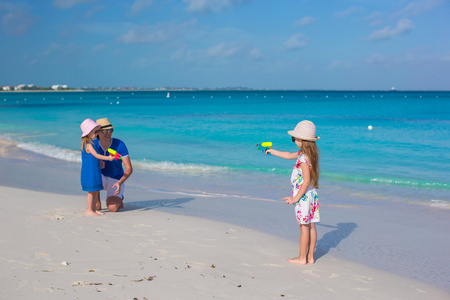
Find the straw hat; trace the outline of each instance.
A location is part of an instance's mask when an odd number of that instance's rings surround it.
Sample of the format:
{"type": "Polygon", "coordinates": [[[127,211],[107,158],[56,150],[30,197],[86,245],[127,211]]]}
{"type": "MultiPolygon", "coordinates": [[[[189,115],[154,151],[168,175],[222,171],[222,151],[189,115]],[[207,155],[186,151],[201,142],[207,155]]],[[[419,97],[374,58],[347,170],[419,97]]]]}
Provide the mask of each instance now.
{"type": "Polygon", "coordinates": [[[97,119],[96,122],[97,123],[101,125],[101,129],[111,129],[115,128],[113,127],[108,119],[109,118],[100,118],[102,119],[97,119]]]}
{"type": "Polygon", "coordinates": [[[305,120],[300,122],[296,125],[296,126],[294,130],[288,131],[288,134],[296,138],[309,141],[316,141],[320,139],[321,138],[316,136],[316,127],[311,121],[305,120]]]}
{"type": "Polygon", "coordinates": [[[101,125],[98,124],[92,120],[88,118],[82,122],[80,126],[82,133],[81,138],[82,138],[88,135],[92,130],[96,128],[99,129],[101,125]]]}

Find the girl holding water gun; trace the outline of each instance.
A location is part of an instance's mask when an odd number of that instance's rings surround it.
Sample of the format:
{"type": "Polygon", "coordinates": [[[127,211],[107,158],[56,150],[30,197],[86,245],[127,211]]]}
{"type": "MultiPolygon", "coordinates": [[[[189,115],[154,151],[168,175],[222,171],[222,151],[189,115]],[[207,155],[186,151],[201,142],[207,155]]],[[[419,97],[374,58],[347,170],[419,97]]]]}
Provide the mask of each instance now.
{"type": "Polygon", "coordinates": [[[94,200],[98,195],[99,191],[103,189],[100,165],[100,160],[106,160],[110,161],[114,160],[114,156],[106,156],[98,154],[94,148],[93,139],[95,139],[101,126],[90,119],[86,119],[81,123],[80,127],[82,131],[81,151],[82,155],[81,182],[82,190],[88,192],[87,199],[87,207],[86,214],[96,216],[104,214],[97,210],[96,211],[94,204],[94,200]]]}
{"type": "Polygon", "coordinates": [[[286,197],[282,199],[288,204],[295,204],[295,211],[298,223],[300,227],[300,249],[298,257],[288,259],[288,262],[300,264],[314,263],[314,254],[317,238],[317,233],[315,223],[320,221],[319,208],[319,204],[317,192],[319,175],[319,151],[315,142],[321,138],[316,136],[316,127],[312,122],[305,120],[298,123],[294,130],[288,131],[291,136],[292,142],[294,142],[300,150],[292,153],[269,149],[266,152],[285,159],[297,159],[294,169],[291,176],[291,182],[293,189],[292,197],[286,197]]]}

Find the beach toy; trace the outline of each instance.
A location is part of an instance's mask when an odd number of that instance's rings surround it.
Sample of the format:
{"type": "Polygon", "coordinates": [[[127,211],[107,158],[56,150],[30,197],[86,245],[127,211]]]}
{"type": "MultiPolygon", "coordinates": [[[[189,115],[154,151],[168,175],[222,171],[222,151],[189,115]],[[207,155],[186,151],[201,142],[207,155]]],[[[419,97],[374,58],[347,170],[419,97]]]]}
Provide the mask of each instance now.
{"type": "Polygon", "coordinates": [[[372,124],[371,126],[370,124],[368,127],[368,130],[372,130],[373,128],[372,124]]]}
{"type": "Polygon", "coordinates": [[[116,151],[110,148],[108,148],[108,153],[109,151],[110,156],[114,156],[115,160],[122,159],[120,154],[116,151]]]}
{"type": "Polygon", "coordinates": [[[257,150],[261,150],[262,152],[268,154],[266,155],[271,155],[271,154],[266,152],[269,148],[270,150],[272,146],[272,142],[264,142],[260,144],[256,144],[257,150]]]}

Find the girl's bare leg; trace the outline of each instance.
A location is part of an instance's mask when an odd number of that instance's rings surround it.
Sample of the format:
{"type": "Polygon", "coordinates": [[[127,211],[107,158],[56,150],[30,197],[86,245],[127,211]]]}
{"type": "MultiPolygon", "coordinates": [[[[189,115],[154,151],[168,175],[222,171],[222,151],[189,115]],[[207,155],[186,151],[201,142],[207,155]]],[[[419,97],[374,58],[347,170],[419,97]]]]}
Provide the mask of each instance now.
{"type": "Polygon", "coordinates": [[[300,237],[300,252],[298,257],[288,259],[287,261],[291,263],[301,264],[305,265],[307,262],[307,254],[308,246],[310,242],[310,232],[311,224],[303,224],[305,225],[300,225],[300,232],[301,230],[300,237]]]}
{"type": "Polygon", "coordinates": [[[88,192],[87,199],[87,206],[86,215],[90,215],[94,216],[103,215],[103,213],[96,211],[94,202],[95,196],[96,193],[100,193],[98,191],[96,192],[88,192]]]}
{"type": "Polygon", "coordinates": [[[96,192],[94,196],[94,200],[93,204],[96,211],[100,211],[102,208],[100,197],[100,192],[96,192]]]}
{"type": "Polygon", "coordinates": [[[307,259],[308,263],[312,264],[315,262],[314,257],[314,253],[317,240],[317,231],[314,223],[311,223],[310,236],[309,246],[308,255],[307,259]]]}

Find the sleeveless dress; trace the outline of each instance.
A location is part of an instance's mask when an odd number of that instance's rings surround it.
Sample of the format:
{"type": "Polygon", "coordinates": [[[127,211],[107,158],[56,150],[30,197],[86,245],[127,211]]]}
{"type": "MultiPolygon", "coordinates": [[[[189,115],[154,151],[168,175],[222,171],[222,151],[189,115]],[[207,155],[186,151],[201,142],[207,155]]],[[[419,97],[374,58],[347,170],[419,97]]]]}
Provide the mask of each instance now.
{"type": "MultiPolygon", "coordinates": [[[[309,224],[313,222],[320,222],[319,206],[318,195],[316,189],[311,186],[309,186],[305,193],[295,205],[295,211],[298,224],[309,224]]],[[[298,153],[299,155],[293,170],[291,177],[291,182],[293,189],[293,197],[297,194],[301,187],[303,183],[303,176],[300,164],[304,163],[308,165],[310,170],[313,168],[307,156],[299,151],[298,153]]]]}
{"type": "Polygon", "coordinates": [[[86,152],[85,149],[80,153],[82,153],[81,180],[82,191],[92,192],[99,191],[103,189],[101,173],[100,165],[100,161],[91,154],[86,152]]]}

